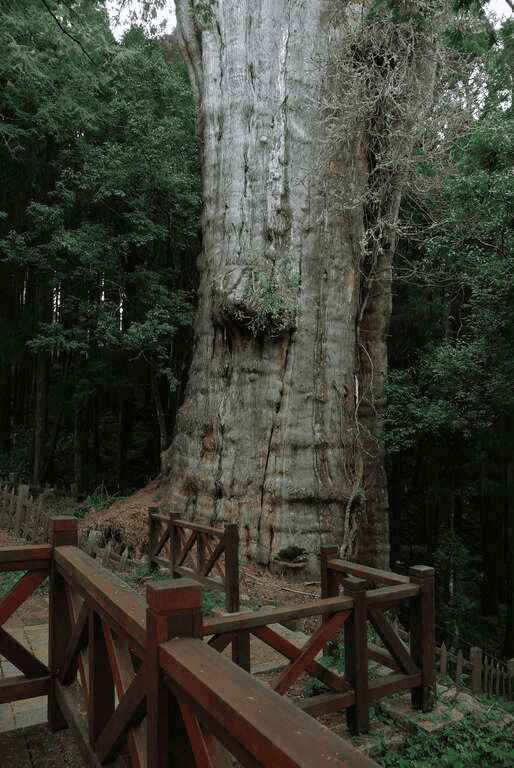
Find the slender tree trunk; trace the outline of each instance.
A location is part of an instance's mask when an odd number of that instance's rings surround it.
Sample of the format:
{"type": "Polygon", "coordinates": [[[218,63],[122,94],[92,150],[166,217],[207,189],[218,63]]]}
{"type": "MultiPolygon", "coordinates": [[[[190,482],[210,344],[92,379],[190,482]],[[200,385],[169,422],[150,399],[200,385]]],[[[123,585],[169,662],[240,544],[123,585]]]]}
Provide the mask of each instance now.
{"type": "MultiPolygon", "coordinates": [[[[238,521],[246,555],[268,565],[280,550],[294,543],[308,551],[308,568],[316,570],[319,545],[335,541],[345,546],[345,552],[381,567],[389,566],[387,487],[379,438],[382,380],[387,366],[385,336],[389,320],[392,238],[363,284],[362,253],[365,231],[365,210],[360,203],[342,212],[332,205],[330,186],[320,164],[320,148],[326,138],[320,103],[326,76],[322,57],[338,37],[333,26],[342,10],[340,0],[245,0],[209,3],[209,11],[197,12],[193,0],[176,0],[177,21],[199,110],[199,129],[203,152],[204,208],[199,305],[195,325],[196,343],[185,400],[177,419],[175,439],[162,459],[169,489],[168,498],[176,511],[207,522],[238,521]]],[[[358,198],[367,184],[368,160],[358,133],[339,148],[329,167],[358,198]]]]}

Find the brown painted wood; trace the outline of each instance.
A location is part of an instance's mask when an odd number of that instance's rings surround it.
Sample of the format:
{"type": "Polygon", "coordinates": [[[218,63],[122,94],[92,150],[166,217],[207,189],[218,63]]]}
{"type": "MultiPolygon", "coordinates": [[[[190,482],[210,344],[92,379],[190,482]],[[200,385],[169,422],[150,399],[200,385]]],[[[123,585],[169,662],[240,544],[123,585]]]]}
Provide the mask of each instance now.
{"type": "Polygon", "coordinates": [[[240,667],[248,672],[251,672],[251,659],[250,636],[249,631],[240,631],[235,634],[232,644],[232,661],[240,667]]]}
{"type": "Polygon", "coordinates": [[[45,676],[32,679],[28,679],[23,675],[9,677],[0,680],[0,704],[3,704],[28,699],[49,694],[51,679],[49,673],[45,676]]]}
{"type": "Polygon", "coordinates": [[[205,620],[203,626],[203,635],[209,635],[254,628],[264,626],[274,623],[283,623],[293,619],[339,612],[352,609],[353,601],[348,597],[337,597],[321,601],[309,601],[303,604],[289,608],[265,608],[254,611],[246,611],[233,616],[213,617],[205,620]]]}
{"type": "Polygon", "coordinates": [[[204,533],[211,535],[215,535],[223,537],[224,533],[223,529],[218,529],[214,528],[204,525],[191,522],[181,518],[173,517],[173,526],[180,528],[187,528],[193,532],[204,533]]]}
{"type": "Polygon", "coordinates": [[[382,665],[387,667],[397,672],[401,672],[400,664],[383,648],[374,644],[368,644],[368,658],[377,662],[382,665]]]}
{"type": "Polygon", "coordinates": [[[147,672],[147,768],[174,768],[174,759],[180,765],[179,759],[183,761],[182,768],[196,768],[194,757],[177,701],[164,684],[159,662],[160,644],[174,636],[194,633],[197,637],[201,636],[201,623],[202,595],[201,588],[191,580],[183,580],[176,582],[172,580],[158,584],[148,584],[147,589],[147,612],[146,616],[147,634],[146,652],[147,672]]]}
{"type": "Polygon", "coordinates": [[[225,574],[222,570],[218,562],[219,558],[225,551],[225,542],[222,538],[213,549],[210,545],[209,541],[205,542],[205,547],[209,553],[209,557],[207,561],[204,560],[201,568],[199,568],[199,575],[207,577],[214,567],[218,570],[221,579],[225,581],[225,574]]]}
{"type": "Polygon", "coordinates": [[[277,693],[282,694],[286,692],[306,668],[309,665],[313,662],[315,657],[328,640],[332,639],[336,633],[350,615],[351,611],[334,614],[327,623],[321,625],[313,634],[294,660],[287,665],[276,680],[273,686],[277,693]]]}
{"type": "MultiPolygon", "coordinates": [[[[72,727],[77,738],[77,742],[85,763],[90,768],[103,768],[95,753],[89,745],[87,721],[81,714],[85,706],[80,689],[74,686],[65,687],[58,681],[56,681],[56,695],[59,708],[64,714],[66,722],[72,727]]],[[[121,758],[117,758],[110,768],[127,768],[127,766],[121,758]]]]}
{"type": "MultiPolygon", "coordinates": [[[[65,660],[66,647],[70,631],[70,620],[67,605],[64,580],[57,571],[55,564],[55,551],[54,549],[50,579],[49,598],[49,645],[48,652],[49,664],[52,681],[47,705],[48,719],[50,728],[54,730],[64,729],[67,725],[67,721],[58,704],[55,687],[65,660]]],[[[54,523],[48,523],[52,531],[53,540],[59,540],[59,535],[54,523]]]]}
{"type": "Polygon", "coordinates": [[[345,625],[345,676],[355,693],[355,704],[346,710],[347,722],[351,732],[355,734],[365,732],[369,729],[368,665],[367,646],[367,623],[366,580],[349,576],[343,582],[344,593],[352,597],[354,604],[353,610],[345,625]]]}
{"type": "MultiPolygon", "coordinates": [[[[287,658],[294,661],[302,651],[280,635],[275,632],[269,627],[261,627],[253,630],[253,634],[258,637],[264,642],[287,658]]],[[[306,671],[338,692],[346,692],[350,687],[347,682],[313,659],[305,667],[306,671]]]]}
{"type": "Polygon", "coordinates": [[[422,679],[421,672],[414,675],[409,675],[395,674],[370,680],[368,684],[368,695],[370,703],[395,693],[407,690],[411,690],[419,685],[422,679]]]}
{"type": "Polygon", "coordinates": [[[227,633],[222,635],[215,635],[208,640],[208,644],[215,650],[218,652],[222,652],[234,639],[236,637],[236,633],[235,632],[231,633],[227,633]]]}
{"type": "MultiPolygon", "coordinates": [[[[139,724],[146,713],[146,706],[145,699],[147,691],[147,670],[145,665],[134,678],[121,699],[118,706],[105,725],[95,744],[95,751],[101,763],[110,763],[117,757],[124,743],[133,727],[139,724]]],[[[142,768],[146,762],[144,752],[138,750],[134,741],[134,749],[130,750],[133,768],[142,768]]],[[[145,745],[140,745],[144,749],[145,745]]]]}
{"type": "Polygon", "coordinates": [[[91,748],[96,749],[97,740],[114,712],[115,701],[114,696],[114,681],[113,674],[111,669],[102,626],[102,618],[90,607],[88,648],[89,656],[89,705],[88,709],[89,741],[91,748]]]}
{"type": "Polygon", "coordinates": [[[317,768],[328,765],[338,768],[377,768],[376,763],[330,732],[322,728],[317,722],[291,703],[266,687],[199,640],[182,639],[167,642],[160,648],[160,662],[165,674],[166,683],[179,699],[183,700],[206,728],[237,758],[249,766],[276,766],[282,768],[317,768]]]}
{"type": "Polygon", "coordinates": [[[33,592],[49,574],[48,570],[27,571],[14,586],[4,597],[0,599],[0,625],[3,625],[18,608],[33,592]]]}
{"type": "Polygon", "coordinates": [[[327,714],[347,708],[355,704],[355,696],[354,691],[350,690],[342,694],[338,693],[330,693],[314,696],[303,701],[298,704],[299,709],[307,713],[313,717],[317,717],[321,715],[327,714]]]}
{"type": "MultiPolygon", "coordinates": [[[[66,603],[68,610],[68,615],[72,624],[76,624],[84,606],[89,618],[89,608],[85,599],[64,582],[66,597],[66,603]]],[[[89,657],[87,651],[87,643],[85,649],[81,650],[78,655],[78,666],[80,683],[86,704],[86,708],[89,708],[89,657]]]]}
{"type": "Polygon", "coordinates": [[[422,681],[420,686],[412,690],[412,702],[413,706],[426,712],[431,711],[434,705],[435,667],[435,621],[434,598],[434,583],[435,573],[433,568],[424,566],[415,566],[410,568],[410,579],[413,585],[418,587],[419,591],[417,598],[411,600],[410,623],[410,644],[412,657],[421,670],[422,676],[422,681]]]}
{"type": "Polygon", "coordinates": [[[231,613],[239,611],[240,603],[239,552],[239,539],[238,526],[233,523],[226,525],[224,533],[225,555],[225,606],[227,611],[231,613]]]}
{"type": "Polygon", "coordinates": [[[352,562],[335,558],[328,561],[328,568],[339,572],[369,581],[373,583],[381,583],[387,585],[409,584],[409,577],[357,564],[352,562]]]}
{"type": "Polygon", "coordinates": [[[61,547],[56,550],[55,560],[58,571],[72,588],[78,592],[88,603],[128,644],[131,650],[140,657],[144,656],[146,640],[146,603],[123,581],[119,577],[103,568],[101,564],[91,558],[85,553],[75,547],[61,547]]]}
{"type": "Polygon", "coordinates": [[[197,768],[233,768],[233,760],[220,743],[213,738],[212,734],[203,730],[199,722],[197,717],[192,714],[187,706],[179,702],[182,717],[190,740],[196,763],[197,768]]]}
{"type": "Polygon", "coordinates": [[[25,545],[9,547],[0,547],[0,572],[24,570],[46,570],[48,574],[51,566],[52,554],[52,549],[49,545],[44,544],[40,545],[25,545]]]}
{"type": "Polygon", "coordinates": [[[40,661],[29,651],[11,635],[7,631],[0,627],[0,653],[28,678],[37,677],[44,677],[49,674],[49,670],[47,666],[40,661]]]}
{"type": "MultiPolygon", "coordinates": [[[[107,624],[103,623],[103,630],[118,699],[120,704],[126,697],[129,702],[136,695],[128,692],[133,682],[136,675],[128,646],[119,638],[115,634],[107,624]]],[[[132,768],[143,768],[146,763],[146,748],[147,740],[146,721],[140,718],[146,713],[146,701],[139,706],[140,717],[134,715],[126,736],[126,745],[131,758],[132,768]]],[[[144,686],[146,686],[146,670],[140,671],[144,686]]]]}
{"type": "Polygon", "coordinates": [[[414,584],[401,585],[385,587],[375,589],[367,590],[367,604],[380,606],[383,611],[396,606],[400,601],[409,599],[420,594],[420,589],[418,585],[414,584]]]}
{"type": "Polygon", "coordinates": [[[403,644],[401,640],[396,634],[381,611],[375,606],[368,606],[368,617],[384,643],[386,647],[399,664],[402,671],[406,674],[415,674],[420,670],[412,658],[408,650],[403,644]]]}
{"type": "Polygon", "coordinates": [[[84,601],[81,608],[78,618],[76,620],[64,653],[64,661],[60,670],[60,678],[64,685],[67,685],[74,681],[77,673],[79,661],[78,657],[80,652],[84,650],[88,642],[88,634],[89,608],[86,601],[84,601]]]}

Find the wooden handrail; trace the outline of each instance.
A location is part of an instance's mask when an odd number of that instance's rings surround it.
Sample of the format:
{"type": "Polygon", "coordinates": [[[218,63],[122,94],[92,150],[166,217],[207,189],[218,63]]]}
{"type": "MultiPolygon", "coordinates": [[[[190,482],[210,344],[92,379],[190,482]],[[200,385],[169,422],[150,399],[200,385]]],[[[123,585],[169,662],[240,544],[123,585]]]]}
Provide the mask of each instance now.
{"type": "Polygon", "coordinates": [[[93,610],[101,616],[107,624],[126,639],[130,646],[141,658],[144,654],[146,646],[146,603],[127,584],[115,574],[108,571],[98,562],[76,547],[67,546],[57,548],[55,552],[55,561],[58,572],[70,586],[86,599],[93,610]]]}
{"type": "Polygon", "coordinates": [[[203,621],[203,635],[217,634],[243,630],[250,630],[254,628],[268,625],[272,623],[282,623],[291,620],[311,616],[319,616],[329,612],[333,613],[346,610],[351,610],[354,601],[348,597],[340,597],[338,598],[330,598],[322,602],[318,600],[309,602],[289,608],[264,608],[254,611],[247,611],[234,615],[209,618],[203,621]]]}
{"type": "Polygon", "coordinates": [[[409,583],[409,577],[386,571],[381,570],[336,558],[332,558],[327,562],[330,569],[344,574],[353,576],[373,582],[391,586],[409,583]]]}
{"type": "Polygon", "coordinates": [[[266,687],[198,639],[170,640],[160,646],[159,661],[164,674],[164,681],[174,695],[186,702],[189,709],[232,754],[246,765],[287,768],[318,768],[328,765],[338,768],[378,768],[376,763],[336,736],[290,702],[266,687]]]}
{"type": "Polygon", "coordinates": [[[0,572],[22,570],[39,570],[50,569],[52,558],[52,548],[46,543],[41,545],[25,545],[10,547],[0,547],[0,572]]]}

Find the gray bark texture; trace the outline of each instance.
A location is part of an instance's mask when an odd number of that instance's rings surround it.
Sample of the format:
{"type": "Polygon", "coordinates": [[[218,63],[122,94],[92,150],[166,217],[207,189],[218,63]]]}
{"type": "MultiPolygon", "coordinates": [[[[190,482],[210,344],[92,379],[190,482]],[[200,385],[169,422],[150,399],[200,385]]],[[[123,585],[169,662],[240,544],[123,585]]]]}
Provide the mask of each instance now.
{"type": "Polygon", "coordinates": [[[389,568],[388,504],[383,450],[379,440],[382,380],[387,366],[386,335],[391,306],[391,265],[394,237],[375,259],[372,279],[366,281],[363,268],[366,205],[357,204],[344,210],[331,208],[329,174],[334,173],[357,200],[366,184],[369,167],[362,131],[349,138],[327,167],[320,159],[326,136],[320,108],[327,81],[323,60],[329,46],[340,42],[334,21],[343,8],[339,0],[211,0],[199,9],[194,0],[176,0],[178,29],[199,109],[198,130],[203,156],[204,212],[199,303],[195,324],[195,349],[185,400],[178,417],[174,440],[163,456],[165,501],[182,516],[210,524],[239,523],[243,556],[268,566],[281,550],[294,545],[308,551],[308,572],[317,572],[319,545],[338,542],[345,554],[382,568],[389,568]]]}

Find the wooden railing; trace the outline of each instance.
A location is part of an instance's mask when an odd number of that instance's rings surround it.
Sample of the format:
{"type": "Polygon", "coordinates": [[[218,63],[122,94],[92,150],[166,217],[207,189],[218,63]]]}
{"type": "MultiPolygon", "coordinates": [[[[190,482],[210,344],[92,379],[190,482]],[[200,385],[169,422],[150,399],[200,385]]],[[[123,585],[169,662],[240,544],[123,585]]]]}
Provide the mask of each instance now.
{"type": "Polygon", "coordinates": [[[223,589],[225,593],[225,607],[228,612],[235,612],[239,610],[239,565],[238,550],[239,546],[238,529],[236,524],[226,524],[224,530],[209,527],[184,520],[174,513],[167,516],[161,514],[158,507],[150,507],[149,512],[149,556],[151,565],[160,565],[169,569],[171,579],[178,575],[189,577],[203,584],[223,589]],[[217,578],[210,577],[215,571],[217,578]]]}
{"type": "Polygon", "coordinates": [[[50,573],[52,558],[52,548],[48,545],[33,545],[31,546],[0,547],[0,572],[24,571],[23,575],[9,593],[0,598],[0,653],[24,674],[0,680],[0,704],[49,694],[51,681],[49,669],[4,629],[3,625],[25,601],[50,573]]]}
{"type": "MultiPolygon", "coordinates": [[[[315,768],[328,764],[337,768],[377,768],[376,763],[321,726],[316,721],[203,642],[202,587],[189,579],[148,584],[146,603],[121,580],[77,548],[77,521],[74,517],[50,519],[50,546],[0,549],[0,567],[4,570],[25,570],[33,576],[24,576],[0,604],[2,622],[32,592],[32,585],[50,573],[49,670],[15,644],[3,628],[0,634],[0,650],[24,671],[24,679],[4,682],[0,688],[3,702],[48,693],[48,718],[52,729],[75,725],[88,763],[96,768],[109,764],[139,768],[230,768],[233,754],[244,766],[315,768]]],[[[354,613],[352,599],[339,599],[322,607],[347,618],[354,613]]],[[[318,670],[312,659],[307,665],[318,670]]]]}
{"type": "Polygon", "coordinates": [[[493,657],[482,649],[475,646],[469,648],[469,659],[465,658],[462,649],[457,652],[450,651],[443,642],[442,647],[436,648],[437,676],[444,683],[452,680],[461,688],[469,689],[473,695],[484,694],[514,699],[514,659],[502,661],[493,657]]]}
{"type": "Polygon", "coordinates": [[[426,566],[413,566],[408,577],[337,559],[338,547],[326,545],[321,552],[321,599],[335,598],[343,586],[343,595],[353,598],[355,605],[345,642],[347,670],[356,693],[357,703],[352,716],[357,719],[353,725],[356,730],[366,730],[369,724],[368,705],[374,700],[401,690],[411,690],[413,706],[426,712],[433,710],[435,678],[434,569],[426,566]],[[410,649],[404,644],[385,616],[386,611],[396,607],[403,601],[408,601],[410,617],[410,649]],[[389,675],[368,681],[368,662],[371,658],[392,671],[389,675]],[[368,621],[379,636],[384,647],[368,642],[367,625],[368,621]],[[368,588],[372,585],[381,585],[374,588],[368,588]]]}

